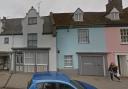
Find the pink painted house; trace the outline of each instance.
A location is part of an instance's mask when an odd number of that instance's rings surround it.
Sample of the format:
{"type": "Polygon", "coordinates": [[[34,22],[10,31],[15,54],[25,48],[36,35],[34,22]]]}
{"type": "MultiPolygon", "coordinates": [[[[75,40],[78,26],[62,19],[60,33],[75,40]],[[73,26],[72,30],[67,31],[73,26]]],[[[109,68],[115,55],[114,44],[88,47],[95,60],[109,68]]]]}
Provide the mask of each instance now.
{"type": "Polygon", "coordinates": [[[122,0],[109,0],[108,4],[106,6],[106,11],[107,13],[106,18],[108,18],[111,22],[112,23],[108,23],[105,29],[105,34],[106,46],[106,50],[108,54],[107,53],[108,67],[111,62],[115,62],[116,64],[117,66],[118,64],[119,70],[119,74],[122,76],[128,76],[128,8],[123,9],[122,2],[122,0]]]}
{"type": "Polygon", "coordinates": [[[109,63],[114,62],[118,65],[119,69],[119,74],[120,72],[121,76],[128,76],[128,27],[107,27],[106,30],[105,34],[106,36],[106,44],[108,55],[107,54],[108,64],[111,64],[109,63]]]}

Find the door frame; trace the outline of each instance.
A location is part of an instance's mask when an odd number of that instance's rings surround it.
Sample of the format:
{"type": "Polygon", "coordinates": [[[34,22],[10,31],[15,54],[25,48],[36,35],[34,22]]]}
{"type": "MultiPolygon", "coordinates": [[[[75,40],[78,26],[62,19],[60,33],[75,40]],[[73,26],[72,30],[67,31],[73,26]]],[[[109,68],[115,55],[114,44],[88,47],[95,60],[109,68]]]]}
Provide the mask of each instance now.
{"type": "Polygon", "coordinates": [[[21,52],[16,52],[15,55],[15,70],[16,72],[24,72],[24,54],[22,50],[21,52]],[[20,62],[18,59],[19,63],[18,65],[17,60],[17,56],[19,56],[19,54],[22,58],[23,63],[22,64],[20,59],[20,62]],[[17,68],[18,66],[19,70],[20,71],[17,71],[16,67],[17,68]],[[20,69],[20,67],[23,67],[22,71],[20,69]]]}
{"type": "MultiPolygon", "coordinates": [[[[117,66],[121,66],[119,64],[118,58],[119,54],[121,56],[126,56],[126,60],[128,60],[128,53],[115,53],[115,63],[117,66]]],[[[119,67],[118,73],[120,74],[121,69],[119,67]]]]}

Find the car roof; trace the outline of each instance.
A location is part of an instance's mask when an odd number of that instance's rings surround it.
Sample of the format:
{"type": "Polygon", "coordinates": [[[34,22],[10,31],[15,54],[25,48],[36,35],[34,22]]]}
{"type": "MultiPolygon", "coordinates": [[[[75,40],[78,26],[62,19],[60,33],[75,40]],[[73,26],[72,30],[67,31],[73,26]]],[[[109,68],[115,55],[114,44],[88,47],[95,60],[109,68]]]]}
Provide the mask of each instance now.
{"type": "Polygon", "coordinates": [[[57,81],[61,81],[65,82],[70,83],[70,78],[68,76],[61,72],[51,71],[47,71],[45,72],[37,72],[33,74],[32,79],[33,81],[37,81],[40,80],[38,81],[43,80],[43,81],[46,80],[46,81],[49,80],[54,81],[52,80],[57,81]]]}

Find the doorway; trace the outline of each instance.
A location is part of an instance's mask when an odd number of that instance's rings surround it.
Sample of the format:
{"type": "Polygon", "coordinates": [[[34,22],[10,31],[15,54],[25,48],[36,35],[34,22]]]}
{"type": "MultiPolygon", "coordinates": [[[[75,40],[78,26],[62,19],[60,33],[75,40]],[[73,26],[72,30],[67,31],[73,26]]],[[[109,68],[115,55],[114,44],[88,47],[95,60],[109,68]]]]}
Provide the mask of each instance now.
{"type": "Polygon", "coordinates": [[[19,72],[23,72],[24,70],[24,62],[23,53],[16,53],[16,71],[19,72]]]}
{"type": "Polygon", "coordinates": [[[9,70],[9,57],[7,56],[0,56],[0,70],[9,70]]]}
{"type": "Polygon", "coordinates": [[[128,76],[128,62],[127,55],[117,55],[118,66],[119,68],[119,72],[121,76],[128,76]]]}

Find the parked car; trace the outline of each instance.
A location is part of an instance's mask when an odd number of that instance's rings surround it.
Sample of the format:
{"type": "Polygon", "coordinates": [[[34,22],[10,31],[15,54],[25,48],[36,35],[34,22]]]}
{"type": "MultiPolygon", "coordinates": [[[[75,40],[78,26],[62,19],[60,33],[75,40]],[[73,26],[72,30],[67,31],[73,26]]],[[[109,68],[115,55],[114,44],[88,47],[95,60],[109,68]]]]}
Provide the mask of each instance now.
{"type": "Polygon", "coordinates": [[[42,72],[38,73],[39,72],[35,73],[34,73],[32,77],[31,81],[29,81],[27,88],[28,89],[97,89],[97,88],[91,85],[81,81],[75,80],[71,80],[68,76],[63,73],[59,72],[42,72]]]}

